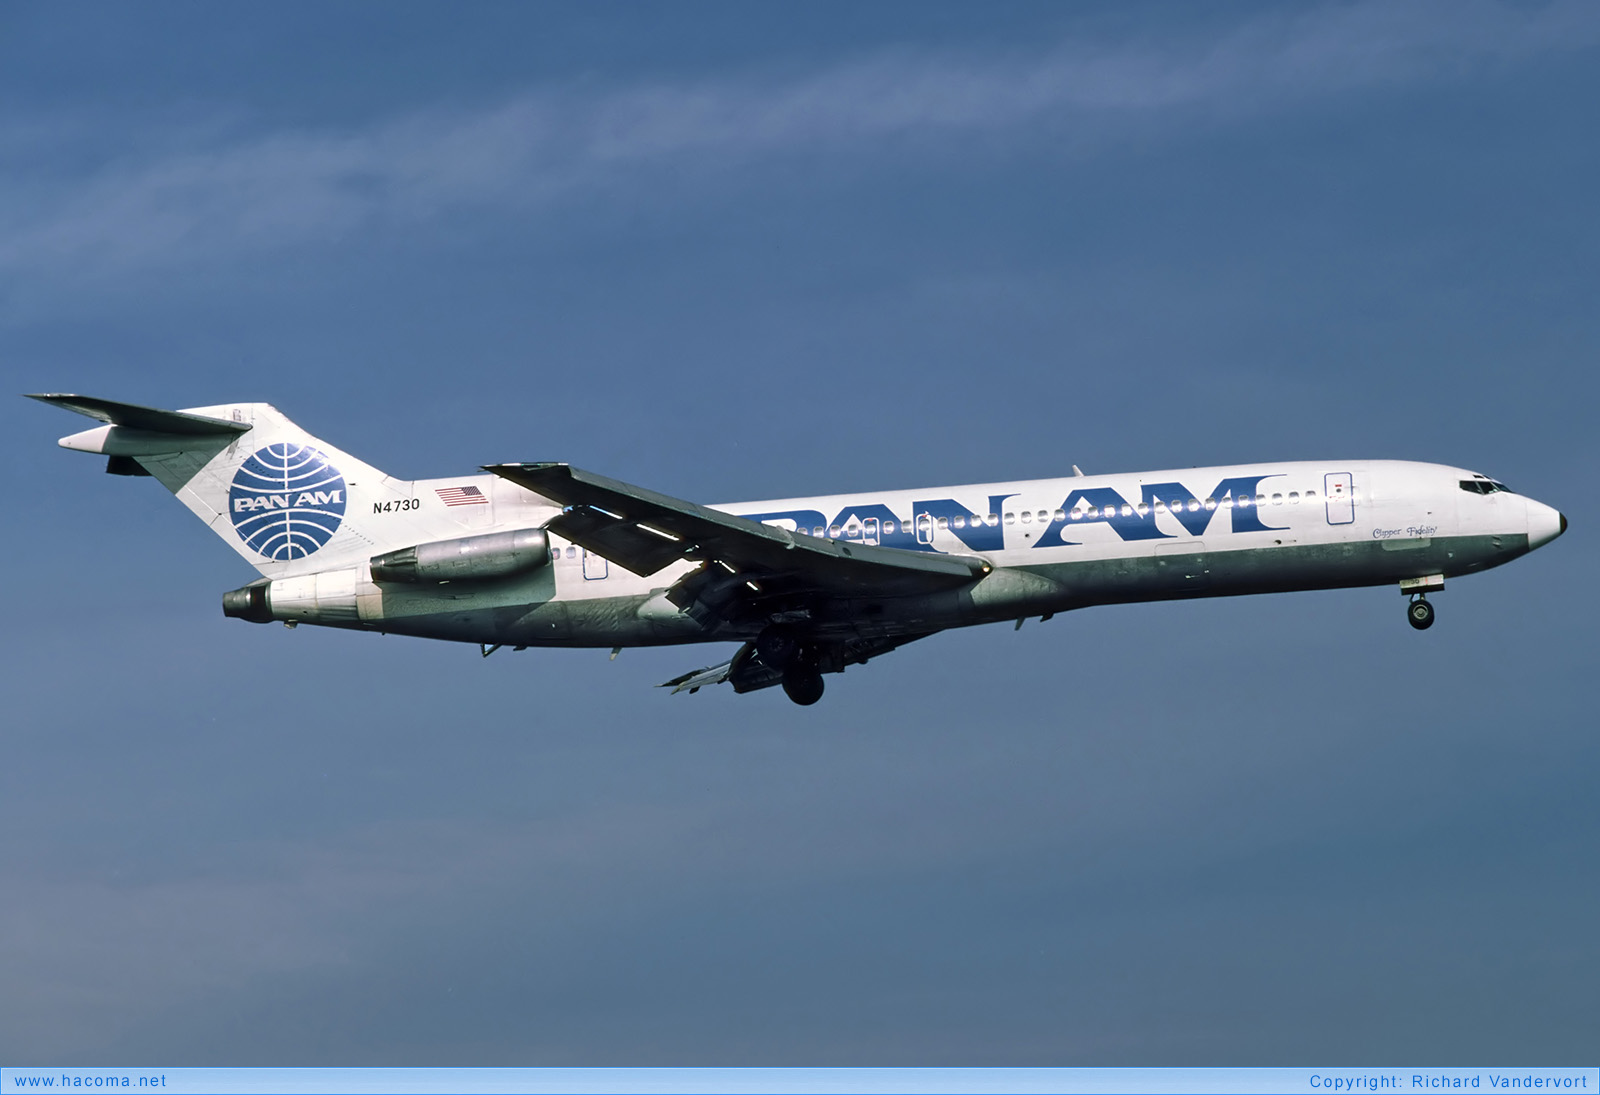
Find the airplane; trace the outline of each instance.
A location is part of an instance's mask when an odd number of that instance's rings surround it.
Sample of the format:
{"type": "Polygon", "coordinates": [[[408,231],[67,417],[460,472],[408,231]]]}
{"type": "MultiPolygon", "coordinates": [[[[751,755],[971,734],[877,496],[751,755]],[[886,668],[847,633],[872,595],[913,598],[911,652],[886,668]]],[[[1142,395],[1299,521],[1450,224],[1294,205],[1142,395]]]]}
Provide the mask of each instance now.
{"type": "Polygon", "coordinates": [[[559,463],[494,463],[475,474],[411,481],[391,477],[307,433],[266,403],[234,403],[172,411],[67,393],[29,396],[104,423],[58,441],[66,449],[107,456],[107,473],[155,477],[262,575],[222,597],[224,616],[259,623],[310,624],[478,644],[485,657],[504,647],[626,647],[713,642],[741,643],[730,660],[664,682],[676,693],[727,682],[737,694],[778,686],[800,706],[818,702],[828,675],[949,628],[1040,618],[1094,605],[1388,585],[1406,595],[1410,626],[1423,631],[1434,623],[1433,595],[1450,579],[1499,566],[1552,541],[1568,528],[1565,515],[1480,473],[1439,464],[1386,460],[1297,461],[1164,471],[1057,478],[704,506],[559,463]]]}

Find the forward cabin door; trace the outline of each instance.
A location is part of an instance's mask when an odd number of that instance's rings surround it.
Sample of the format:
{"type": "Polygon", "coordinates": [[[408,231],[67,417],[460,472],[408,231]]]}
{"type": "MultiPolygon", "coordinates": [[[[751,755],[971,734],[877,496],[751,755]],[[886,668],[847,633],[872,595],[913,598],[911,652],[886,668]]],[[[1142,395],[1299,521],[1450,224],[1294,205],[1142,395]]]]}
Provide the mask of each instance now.
{"type": "Polygon", "coordinates": [[[1330,525],[1340,525],[1353,523],[1355,519],[1352,473],[1327,473],[1325,477],[1325,492],[1327,520],[1330,525]]]}

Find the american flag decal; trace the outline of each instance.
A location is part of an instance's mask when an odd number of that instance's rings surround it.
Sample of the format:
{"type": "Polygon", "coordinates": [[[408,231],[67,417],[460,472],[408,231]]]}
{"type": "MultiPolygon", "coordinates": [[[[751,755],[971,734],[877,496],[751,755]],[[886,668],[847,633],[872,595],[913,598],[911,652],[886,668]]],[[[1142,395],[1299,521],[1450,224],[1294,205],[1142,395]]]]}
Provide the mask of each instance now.
{"type": "Polygon", "coordinates": [[[454,506],[484,504],[488,504],[488,499],[477,486],[469,486],[437,488],[435,492],[446,506],[454,506]]]}

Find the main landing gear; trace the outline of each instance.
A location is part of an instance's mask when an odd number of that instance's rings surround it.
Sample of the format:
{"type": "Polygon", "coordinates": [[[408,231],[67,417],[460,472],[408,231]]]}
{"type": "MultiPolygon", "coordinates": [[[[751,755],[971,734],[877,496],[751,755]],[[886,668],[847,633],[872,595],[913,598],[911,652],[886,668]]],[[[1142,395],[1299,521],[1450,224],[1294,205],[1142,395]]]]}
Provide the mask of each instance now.
{"type": "Polygon", "coordinates": [[[782,687],[789,699],[798,705],[809,706],[819,701],[824,693],[825,684],[822,674],[813,667],[797,662],[787,667],[783,672],[782,687]]]}
{"type": "Polygon", "coordinates": [[[756,640],[756,649],[763,662],[781,672],[783,692],[797,705],[808,706],[821,700],[825,687],[816,647],[802,641],[802,637],[782,626],[773,626],[766,629],[756,640]]]}
{"type": "Polygon", "coordinates": [[[1412,627],[1418,630],[1425,630],[1433,625],[1435,615],[1434,608],[1426,598],[1424,594],[1419,593],[1412,596],[1407,612],[1408,620],[1412,627]]]}

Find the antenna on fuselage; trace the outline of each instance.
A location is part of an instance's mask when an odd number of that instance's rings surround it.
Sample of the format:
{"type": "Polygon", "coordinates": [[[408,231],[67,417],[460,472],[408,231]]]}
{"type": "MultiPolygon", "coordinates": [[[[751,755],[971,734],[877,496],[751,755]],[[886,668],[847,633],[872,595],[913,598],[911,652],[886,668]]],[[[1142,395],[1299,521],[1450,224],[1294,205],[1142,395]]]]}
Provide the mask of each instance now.
{"type": "Polygon", "coordinates": [[[1085,475],[1076,464],[1071,465],[1073,473],[1075,477],[1082,477],[1085,475]]]}

